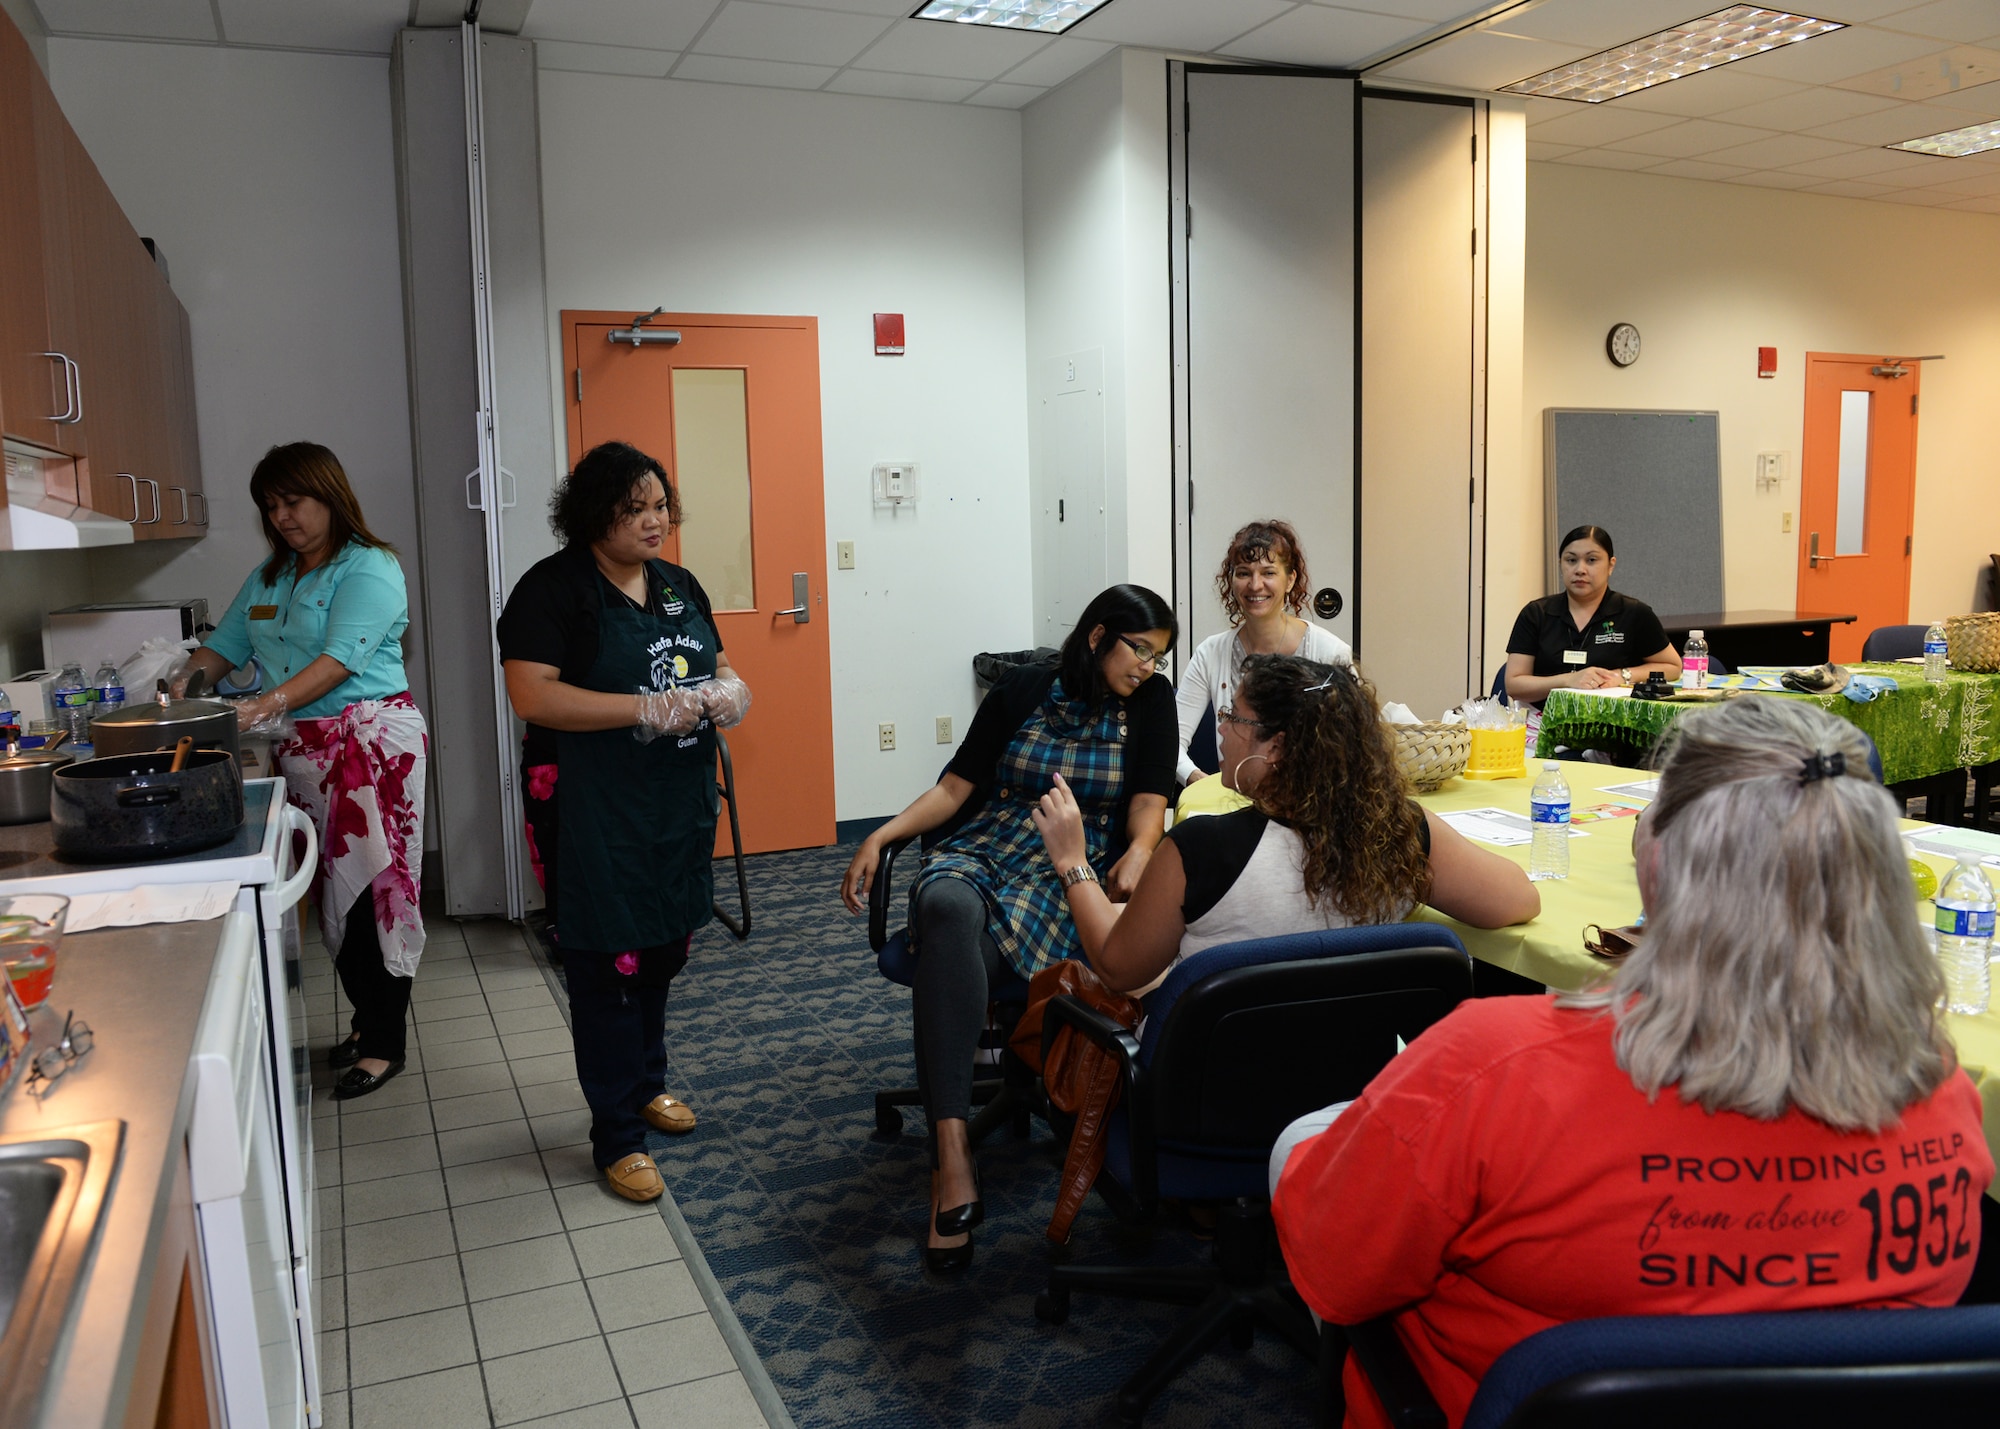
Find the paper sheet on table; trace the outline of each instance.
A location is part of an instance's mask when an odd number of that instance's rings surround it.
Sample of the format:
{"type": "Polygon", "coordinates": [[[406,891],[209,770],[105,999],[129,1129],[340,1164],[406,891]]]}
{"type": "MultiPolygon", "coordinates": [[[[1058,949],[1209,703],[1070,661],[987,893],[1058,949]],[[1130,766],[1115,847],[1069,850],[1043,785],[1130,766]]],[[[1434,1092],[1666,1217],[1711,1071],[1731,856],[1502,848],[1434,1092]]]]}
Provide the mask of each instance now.
{"type": "MultiPolygon", "coordinates": [[[[1468,838],[1502,847],[1526,846],[1532,842],[1532,821],[1525,815],[1494,807],[1488,807],[1465,811],[1440,812],[1435,815],[1468,838]]],[[[1569,830],[1571,838],[1589,837],[1584,831],[1573,828],[1569,830]]]]}
{"type": "Polygon", "coordinates": [[[1904,836],[1915,849],[1954,860],[1962,854],[1974,854],[1986,865],[2000,866],[2000,836],[1976,830],[1935,825],[1926,825],[1906,832],[1904,836]]]}
{"type": "Polygon", "coordinates": [[[1660,783],[1658,779],[1603,786],[1599,792],[1623,799],[1633,799],[1650,802],[1658,797],[1660,783]]]}
{"type": "Polygon", "coordinates": [[[129,890],[76,896],[72,898],[64,931],[73,933],[113,927],[209,920],[224,916],[234,903],[239,886],[235,881],[199,884],[143,885],[129,890]]]}

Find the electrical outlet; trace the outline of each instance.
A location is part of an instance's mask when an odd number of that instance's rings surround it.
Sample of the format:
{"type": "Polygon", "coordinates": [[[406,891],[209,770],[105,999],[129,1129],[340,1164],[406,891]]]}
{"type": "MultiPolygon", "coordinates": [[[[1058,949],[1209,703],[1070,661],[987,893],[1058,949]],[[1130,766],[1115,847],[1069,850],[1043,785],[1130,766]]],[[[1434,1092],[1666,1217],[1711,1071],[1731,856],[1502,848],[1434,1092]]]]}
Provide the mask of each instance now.
{"type": "Polygon", "coordinates": [[[855,569],[855,550],[853,541],[839,541],[836,548],[837,556],[837,568],[843,570],[850,570],[855,569]]]}
{"type": "Polygon", "coordinates": [[[896,746],[896,735],[894,723],[885,723],[878,724],[878,746],[881,751],[893,751],[896,746]]]}
{"type": "Polygon", "coordinates": [[[953,722],[950,717],[937,717],[936,722],[936,743],[941,744],[950,744],[953,740],[952,726],[953,722]]]}
{"type": "Polygon", "coordinates": [[[1793,512],[1787,511],[1782,514],[1781,533],[1791,533],[1793,529],[1793,512]]]}

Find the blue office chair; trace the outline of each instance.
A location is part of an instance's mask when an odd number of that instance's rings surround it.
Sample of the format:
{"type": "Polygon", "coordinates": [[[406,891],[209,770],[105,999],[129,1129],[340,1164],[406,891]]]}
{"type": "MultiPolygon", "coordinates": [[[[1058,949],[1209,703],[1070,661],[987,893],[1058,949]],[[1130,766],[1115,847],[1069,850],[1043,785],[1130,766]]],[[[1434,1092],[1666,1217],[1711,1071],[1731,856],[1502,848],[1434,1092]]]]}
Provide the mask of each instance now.
{"type": "MultiPolygon", "coordinates": [[[[1990,1423],[2000,1388],[2000,1305],[1945,1309],[1835,1310],[1753,1314],[1617,1317],[1571,1322],[1532,1335],[1501,1355],[1483,1380],[1464,1420],[1464,1429],[1578,1429],[1613,1424],[1622,1429],[1766,1429],[1776,1422],[1831,1427],[1990,1423]]],[[[1381,1319],[1346,1331],[1357,1361],[1398,1429],[1443,1428],[1447,1421],[1409,1360],[1389,1320],[1381,1319]]]]}
{"type": "Polygon", "coordinates": [[[1895,625],[1876,628],[1865,638],[1861,658],[1863,662],[1892,661],[1922,655],[1924,637],[1928,627],[1921,625],[1895,625]]]}
{"type": "Polygon", "coordinates": [[[1247,1348],[1259,1327],[1276,1333],[1311,1358],[1318,1344],[1310,1319],[1276,1258],[1268,1205],[1268,1161],[1279,1134],[1300,1115],[1357,1096],[1399,1049],[1473,993],[1471,961],[1454,933],[1436,924],[1412,923],[1313,932],[1218,946],[1184,959],[1148,999],[1144,1035],[1137,1038],[1074,998],[1055,999],[1044,1014],[1045,1049],[1066,1025],[1109,1052],[1120,1064],[1123,1098],[1107,1124],[1105,1162],[1095,1188],[1127,1223],[1153,1218],[1163,1198],[1221,1203],[1212,1265],[1192,1268],[1055,1264],[1034,1311],[1044,1323],[1064,1323],[1073,1293],[1102,1294],[1197,1306],[1116,1393],[1119,1417],[1133,1425],[1169,1381],[1224,1336],[1247,1348]]]}

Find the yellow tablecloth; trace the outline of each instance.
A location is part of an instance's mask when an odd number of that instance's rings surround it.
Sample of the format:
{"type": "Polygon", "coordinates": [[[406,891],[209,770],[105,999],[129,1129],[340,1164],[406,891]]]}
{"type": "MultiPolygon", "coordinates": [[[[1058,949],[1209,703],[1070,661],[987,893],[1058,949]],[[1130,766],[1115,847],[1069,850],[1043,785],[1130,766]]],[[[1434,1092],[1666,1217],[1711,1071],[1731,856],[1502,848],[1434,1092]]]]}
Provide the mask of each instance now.
{"type": "MultiPolygon", "coordinates": [[[[1529,924],[1497,930],[1471,928],[1426,907],[1413,916],[1451,927],[1474,956],[1557,989],[1575,990],[1606,974],[1606,966],[1583,949],[1582,928],[1590,922],[1608,928],[1633,923],[1642,911],[1631,852],[1632,819],[1596,820],[1577,829],[1587,837],[1572,838],[1570,877],[1539,883],[1543,912],[1529,924]]],[[[1947,1028],[1957,1047],[1960,1061],[1981,1093],[1988,1144],[2000,1160],[2000,1012],[1974,1017],[1947,1015],[1947,1028]]],[[[1418,803],[1437,813],[1495,807],[1527,815],[1531,778],[1487,781],[1453,779],[1440,790],[1418,796],[1418,803]]],[[[1590,763],[1562,761],[1574,809],[1621,800],[1601,792],[1606,786],[1639,782],[1653,777],[1640,771],[1590,763]]],[[[1223,788],[1219,779],[1207,779],[1183,791],[1176,817],[1223,812],[1243,806],[1243,798],[1223,788]]],[[[1497,853],[1527,867],[1528,848],[1495,848],[1497,853]]],[[[1951,866],[1947,858],[1918,853],[1942,878],[1951,866]]]]}

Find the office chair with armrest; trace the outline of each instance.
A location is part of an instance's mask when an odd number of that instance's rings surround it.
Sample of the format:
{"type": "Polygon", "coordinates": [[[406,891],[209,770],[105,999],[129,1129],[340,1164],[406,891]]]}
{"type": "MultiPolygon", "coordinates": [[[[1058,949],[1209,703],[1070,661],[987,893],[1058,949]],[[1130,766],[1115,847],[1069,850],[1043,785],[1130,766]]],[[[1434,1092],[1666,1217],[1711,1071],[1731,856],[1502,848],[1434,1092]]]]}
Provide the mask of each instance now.
{"type": "Polygon", "coordinates": [[[1045,1048],[1065,1025],[1108,1051],[1120,1065],[1123,1098],[1107,1125],[1105,1162],[1096,1187],[1124,1221],[1149,1220],[1164,1197],[1222,1203],[1212,1264],[1194,1269],[1054,1264],[1035,1313],[1048,1324],[1066,1321],[1074,1291],[1198,1306],[1117,1391],[1119,1417],[1134,1424],[1169,1381],[1223,1336],[1246,1348],[1262,1326],[1311,1356],[1317,1345],[1309,1316],[1289,1285],[1275,1251],[1268,1204],[1268,1161],[1279,1134],[1301,1115],[1356,1096],[1399,1049],[1472,993],[1471,961],[1454,933],[1436,924],[1410,923],[1347,928],[1235,943],[1205,950],[1182,961],[1148,1000],[1143,1035],[1135,1036],[1071,997],[1052,1001],[1045,1014],[1045,1048]]]}
{"type": "Polygon", "coordinates": [[[1875,628],[1865,638],[1861,656],[1862,662],[1883,662],[1923,655],[1923,641],[1928,627],[1923,625],[1895,625],[1875,628]]]}
{"type": "MultiPolygon", "coordinates": [[[[1746,1314],[1612,1317],[1571,1322],[1530,1336],[1501,1355],[1484,1378],[1467,1413],[1463,1429],[1572,1429],[1615,1424],[1621,1429],[1766,1429],[1774,1423],[1810,1424],[1822,1429],[1899,1424],[1965,1424],[1989,1421],[2000,1390],[2000,1305],[1940,1309],[1826,1310],[1746,1314]]],[[[1397,1429],[1442,1428],[1446,1421],[1386,1317],[1345,1331],[1358,1362],[1397,1429]]]]}

